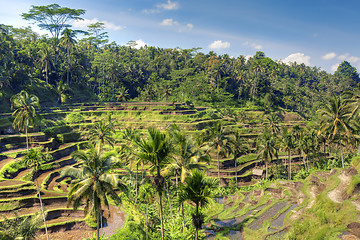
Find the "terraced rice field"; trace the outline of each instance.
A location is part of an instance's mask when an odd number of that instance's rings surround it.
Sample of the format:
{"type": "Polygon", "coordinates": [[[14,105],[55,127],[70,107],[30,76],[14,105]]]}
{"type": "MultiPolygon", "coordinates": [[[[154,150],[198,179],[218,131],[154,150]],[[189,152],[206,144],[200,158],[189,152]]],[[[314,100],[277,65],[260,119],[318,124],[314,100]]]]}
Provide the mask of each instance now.
{"type": "MultiPolygon", "coordinates": [[[[67,205],[67,192],[71,179],[60,177],[60,171],[69,166],[76,166],[76,161],[71,157],[71,153],[82,147],[86,142],[86,133],[93,124],[101,119],[106,119],[111,112],[117,131],[116,136],[126,127],[132,127],[145,130],[149,127],[156,127],[164,130],[171,124],[175,123],[190,134],[203,130],[217,120],[212,119],[206,114],[207,108],[193,108],[178,104],[150,103],[118,103],[105,105],[96,104],[80,105],[70,105],[66,107],[43,109],[42,114],[44,121],[48,126],[40,126],[41,131],[31,133],[30,143],[32,147],[42,146],[49,149],[49,153],[53,156],[53,160],[43,166],[36,178],[30,177],[32,170],[20,165],[23,156],[26,152],[25,136],[13,130],[11,126],[0,126],[0,147],[0,215],[12,218],[15,209],[19,216],[33,214],[40,211],[40,206],[34,181],[38,181],[41,188],[41,193],[47,216],[49,231],[52,239],[80,239],[94,233],[94,229],[89,228],[84,220],[84,213],[80,210],[75,211],[67,205]],[[71,113],[76,113],[82,116],[83,120],[79,122],[67,122],[67,116],[71,113]]],[[[299,186],[303,183],[279,182],[277,185],[261,192],[255,191],[227,198],[221,208],[219,203],[216,207],[224,210],[210,217],[206,226],[210,239],[215,239],[215,234],[225,229],[229,230],[227,235],[228,239],[240,239],[250,233],[262,231],[262,235],[281,235],[287,227],[287,218],[298,218],[297,214],[305,209],[301,202],[308,198],[313,200],[314,196],[306,192],[302,193],[299,186]],[[287,196],[285,192],[292,193],[287,196]]],[[[223,184],[227,184],[237,174],[240,187],[252,181],[252,169],[264,167],[262,162],[253,152],[251,157],[235,166],[236,159],[221,157],[220,162],[220,174],[223,184]]],[[[252,124],[240,123],[226,116],[223,120],[227,126],[240,129],[249,143],[253,142],[260,130],[261,122],[254,120],[252,124]]],[[[108,225],[101,230],[106,234],[111,235],[120,227],[125,219],[125,214],[113,205],[111,209],[112,214],[108,221],[108,225]]],[[[217,161],[214,156],[207,168],[207,175],[217,178],[217,161]]],[[[295,164],[301,164],[300,156],[293,155],[292,160],[295,164]]],[[[249,112],[248,116],[260,116],[262,112],[249,112]]],[[[45,239],[43,229],[38,233],[38,239],[45,239]]],[[[288,125],[303,123],[299,121],[282,123],[288,125]]],[[[278,161],[284,161],[288,158],[281,155],[278,161]]]]}

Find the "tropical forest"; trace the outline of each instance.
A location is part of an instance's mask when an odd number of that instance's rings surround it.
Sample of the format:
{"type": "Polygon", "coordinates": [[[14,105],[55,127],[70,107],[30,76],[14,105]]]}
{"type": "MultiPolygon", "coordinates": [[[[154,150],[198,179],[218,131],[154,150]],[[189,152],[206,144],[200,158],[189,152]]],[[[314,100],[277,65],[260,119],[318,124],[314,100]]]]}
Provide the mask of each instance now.
{"type": "Polygon", "coordinates": [[[54,4],[43,6],[33,6],[19,17],[42,28],[47,34],[40,34],[29,27],[15,27],[0,23],[0,240],[18,239],[129,240],[173,239],[266,240],[285,239],[360,239],[360,77],[355,67],[344,59],[334,73],[300,63],[286,63],[272,59],[260,50],[250,57],[243,55],[235,57],[210,51],[206,53],[199,47],[187,49],[140,46],[133,40],[123,45],[110,40],[103,21],[89,24],[86,31],[73,28],[70,21],[81,19],[86,10],[69,8],[54,4]]]}

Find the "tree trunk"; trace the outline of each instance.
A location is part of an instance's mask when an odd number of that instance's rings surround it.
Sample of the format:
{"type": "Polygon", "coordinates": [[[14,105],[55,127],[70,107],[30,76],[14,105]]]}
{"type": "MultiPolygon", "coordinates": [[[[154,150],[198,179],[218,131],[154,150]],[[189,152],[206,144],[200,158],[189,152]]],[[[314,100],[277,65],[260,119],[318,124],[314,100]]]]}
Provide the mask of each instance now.
{"type": "Polygon", "coordinates": [[[344,168],[344,162],[343,151],[341,141],[341,139],[339,139],[340,148],[341,158],[342,164],[342,168],[344,168]]]}
{"type": "Polygon", "coordinates": [[[40,204],[43,218],[44,221],[45,231],[47,239],[48,240],[49,240],[49,237],[47,228],[46,219],[43,207],[42,198],[41,199],[41,194],[38,182],[37,176],[35,176],[36,178],[36,185],[38,192],[40,204]]]}
{"type": "Polygon", "coordinates": [[[67,48],[67,84],[69,87],[69,48],[67,48]]]}
{"type": "Polygon", "coordinates": [[[291,149],[289,149],[288,152],[288,160],[289,164],[288,169],[288,178],[290,181],[291,177],[291,149]]]}
{"type": "Polygon", "coordinates": [[[163,209],[162,200],[162,196],[161,192],[157,193],[159,194],[159,202],[160,212],[161,228],[161,232],[162,240],[164,240],[164,230],[163,215],[163,209]]]}
{"type": "Polygon", "coordinates": [[[185,204],[181,203],[181,206],[182,210],[181,208],[182,214],[182,219],[183,229],[182,230],[186,229],[185,228],[185,218],[184,209],[184,205],[185,204]]]}
{"type": "Polygon", "coordinates": [[[235,175],[236,187],[238,187],[237,171],[237,159],[235,156],[234,161],[235,171],[235,175]]]}
{"type": "Polygon", "coordinates": [[[29,151],[29,146],[28,131],[28,127],[27,120],[25,120],[25,126],[26,138],[27,152],[29,151]]]}
{"type": "Polygon", "coordinates": [[[96,210],[97,225],[97,240],[100,240],[99,225],[99,218],[100,212],[99,214],[99,209],[96,210]]]}
{"type": "MultiPolygon", "coordinates": [[[[157,187],[159,199],[160,214],[161,226],[161,232],[162,240],[164,240],[164,227],[163,214],[163,210],[162,195],[162,191],[164,190],[160,188],[162,187],[157,187]]],[[[161,177],[160,171],[160,167],[158,165],[157,168],[157,176],[160,177],[161,177]]]]}
{"type": "Polygon", "coordinates": [[[268,167],[267,164],[268,166],[267,162],[267,158],[265,158],[265,162],[266,172],[266,179],[268,179],[268,167]]]}
{"type": "Polygon", "coordinates": [[[221,180],[220,177],[220,167],[219,156],[220,148],[218,145],[217,154],[217,160],[218,170],[218,174],[219,184],[222,182],[219,180],[221,180]]]}
{"type": "Polygon", "coordinates": [[[46,85],[48,89],[48,63],[46,62],[45,70],[46,72],[46,85]]]}
{"type": "Polygon", "coordinates": [[[168,201],[170,210],[171,218],[174,226],[174,220],[172,208],[170,197],[169,184],[168,182],[167,184],[167,193],[168,201]]]}
{"type": "Polygon", "coordinates": [[[136,197],[137,199],[138,191],[138,162],[136,165],[136,197]]]}
{"type": "Polygon", "coordinates": [[[148,240],[148,204],[146,204],[146,240],[148,240]]]}

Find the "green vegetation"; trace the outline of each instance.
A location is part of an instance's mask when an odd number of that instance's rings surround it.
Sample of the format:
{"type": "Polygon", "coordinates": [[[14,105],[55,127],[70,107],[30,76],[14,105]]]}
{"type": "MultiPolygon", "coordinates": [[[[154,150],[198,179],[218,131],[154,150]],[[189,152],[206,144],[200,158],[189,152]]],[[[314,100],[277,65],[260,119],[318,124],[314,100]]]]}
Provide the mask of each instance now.
{"type": "Polygon", "coordinates": [[[274,61],[261,52],[247,60],[242,56],[236,58],[212,53],[204,54],[195,49],[164,49],[152,47],[135,48],[108,42],[103,23],[91,24],[84,38],[77,39],[78,32],[68,25],[70,19],[80,19],[85,10],[63,8],[56,4],[45,6],[33,6],[23,17],[34,22],[52,34],[53,38],[38,35],[29,28],[20,29],[0,24],[0,107],[2,114],[0,121],[0,196],[0,211],[7,216],[9,210],[18,210],[22,214],[14,219],[4,218],[0,223],[0,236],[32,238],[21,233],[9,232],[14,224],[39,229],[32,217],[39,197],[46,233],[49,226],[56,229],[66,225],[85,223],[98,230],[90,239],[100,239],[101,222],[106,218],[104,211],[119,207],[126,213],[125,223],[111,239],[204,239],[207,234],[216,234],[216,239],[228,239],[233,235],[247,239],[275,239],[282,236],[286,239],[331,239],[352,228],[347,225],[358,221],[360,180],[359,135],[359,75],[348,62],[341,63],[335,73],[331,74],[300,64],[286,64],[274,61]],[[54,210],[65,204],[66,198],[68,205],[73,204],[74,210],[84,205],[85,216],[76,216],[67,222],[58,220],[54,210]],[[49,207],[48,214],[53,214],[54,223],[47,225],[42,201],[49,207]],[[51,22],[58,16],[65,17],[65,23],[51,22]],[[11,104],[15,109],[12,117],[10,111],[11,104]],[[42,148],[50,148],[45,155],[42,148]],[[23,181],[26,177],[35,183],[23,181]]]}

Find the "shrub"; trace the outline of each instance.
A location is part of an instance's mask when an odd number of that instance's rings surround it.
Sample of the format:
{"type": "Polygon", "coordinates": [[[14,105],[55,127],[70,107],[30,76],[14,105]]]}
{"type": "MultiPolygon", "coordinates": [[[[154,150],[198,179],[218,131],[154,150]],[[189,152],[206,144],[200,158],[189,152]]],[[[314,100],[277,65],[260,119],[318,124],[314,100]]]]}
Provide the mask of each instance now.
{"type": "Polygon", "coordinates": [[[80,137],[80,133],[76,132],[68,132],[70,133],[57,134],[56,137],[57,140],[62,143],[76,142],[78,141],[80,137]]]}
{"type": "Polygon", "coordinates": [[[73,112],[69,114],[66,117],[66,121],[70,123],[76,123],[83,122],[85,119],[83,115],[81,113],[77,112],[73,112]]]}

